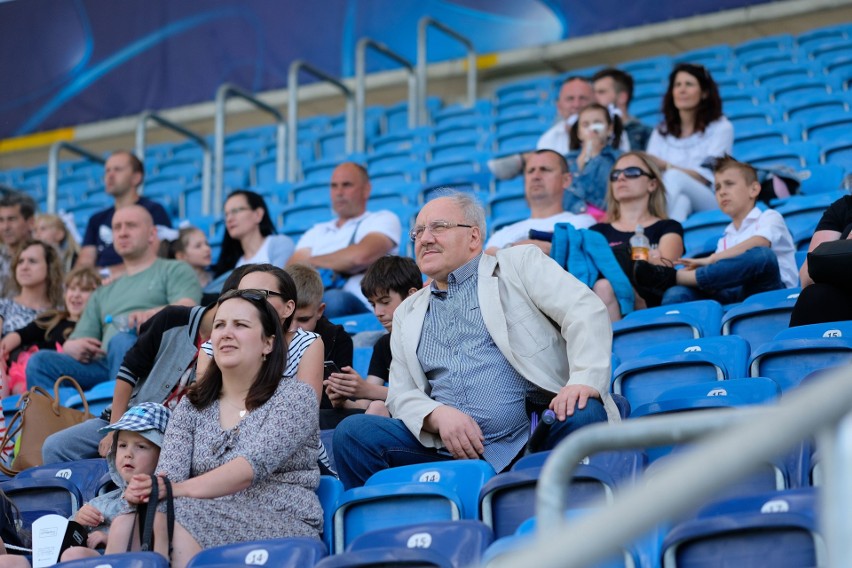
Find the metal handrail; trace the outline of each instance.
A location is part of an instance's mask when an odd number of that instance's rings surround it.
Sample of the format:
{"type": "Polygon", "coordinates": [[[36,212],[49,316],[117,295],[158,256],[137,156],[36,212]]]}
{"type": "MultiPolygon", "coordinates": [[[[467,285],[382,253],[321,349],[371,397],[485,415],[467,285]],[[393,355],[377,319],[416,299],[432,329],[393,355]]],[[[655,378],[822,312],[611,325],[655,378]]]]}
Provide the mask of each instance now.
{"type": "Polygon", "coordinates": [[[291,134],[288,140],[288,181],[293,182],[297,181],[296,173],[297,169],[298,121],[298,94],[299,86],[298,81],[299,71],[303,70],[317,78],[338,88],[346,98],[346,108],[345,147],[347,153],[352,153],[354,146],[354,118],[355,112],[354,95],[348,87],[338,79],[313,66],[302,60],[294,60],[289,67],[288,76],[288,119],[293,126],[291,134]]]}
{"type": "Polygon", "coordinates": [[[145,159],[146,135],[149,121],[152,121],[163,127],[173,131],[196,143],[201,147],[203,156],[202,167],[202,213],[207,216],[210,212],[210,184],[211,154],[208,142],[200,135],[152,111],[144,111],[138,116],[136,130],[135,154],[141,160],[145,159]]]}
{"type": "Polygon", "coordinates": [[[61,141],[53,144],[49,150],[48,167],[47,194],[47,212],[52,214],[56,213],[59,166],[59,153],[63,149],[80,156],[92,162],[98,163],[103,165],[107,161],[102,157],[84,148],[68,142],[61,141]]]}
{"type": "Polygon", "coordinates": [[[847,566],[852,559],[852,529],[848,520],[852,505],[852,490],[847,486],[852,467],[852,447],[848,444],[852,429],[852,367],[847,366],[794,393],[786,395],[777,406],[654,417],[626,421],[617,425],[593,425],[574,433],[557,446],[545,464],[539,479],[536,500],[539,531],[529,546],[494,559],[489,565],[494,568],[533,565],[539,568],[589,566],[620,550],[624,543],[632,542],[663,521],[686,514],[729,485],[803,440],[817,435],[825,472],[825,482],[821,489],[829,498],[822,499],[819,514],[830,566],[847,566]],[[671,443],[694,438],[702,433],[711,433],[690,451],[673,457],[651,477],[619,494],[612,506],[593,510],[582,519],[569,523],[564,520],[562,506],[575,464],[594,451],[671,443]]]}
{"type": "Polygon", "coordinates": [[[414,128],[417,124],[417,75],[415,65],[397,53],[393,51],[384,44],[370,38],[365,37],[358,40],[356,45],[355,74],[356,85],[355,104],[355,151],[364,153],[366,146],[365,118],[366,110],[365,100],[366,76],[366,54],[367,48],[372,48],[404,66],[408,72],[408,128],[414,128]]]}
{"type": "Polygon", "coordinates": [[[285,181],[286,122],[282,114],[274,107],[262,101],[251,93],[233,84],[224,83],[217,90],[215,100],[214,153],[214,197],[213,201],[217,209],[221,208],[223,197],[224,169],[224,144],[226,109],[226,103],[229,98],[241,98],[259,109],[273,116],[276,121],[276,181],[281,182],[285,181]]]}
{"type": "Polygon", "coordinates": [[[470,40],[438,21],[428,16],[423,16],[418,23],[417,52],[418,114],[420,126],[428,125],[428,117],[426,111],[427,89],[427,29],[431,26],[443,32],[464,45],[467,50],[467,87],[468,107],[474,107],[476,100],[477,79],[476,54],[473,44],[470,40]]]}

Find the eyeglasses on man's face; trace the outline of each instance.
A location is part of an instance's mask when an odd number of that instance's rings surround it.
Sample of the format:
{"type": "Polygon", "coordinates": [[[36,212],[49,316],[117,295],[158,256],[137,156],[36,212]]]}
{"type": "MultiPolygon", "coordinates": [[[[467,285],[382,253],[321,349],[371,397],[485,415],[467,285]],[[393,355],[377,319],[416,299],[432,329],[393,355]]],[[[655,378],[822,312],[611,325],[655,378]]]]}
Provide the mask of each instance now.
{"type": "Polygon", "coordinates": [[[473,226],[468,224],[456,223],[445,221],[434,221],[426,225],[415,225],[409,232],[409,236],[412,242],[415,242],[420,239],[427,228],[433,236],[441,235],[450,229],[459,227],[466,228],[473,228],[473,226]]]}
{"type": "Polygon", "coordinates": [[[643,170],[637,166],[632,166],[621,169],[613,169],[611,172],[609,177],[610,181],[614,182],[623,174],[626,179],[634,179],[645,176],[653,180],[654,176],[652,174],[643,170]]]}

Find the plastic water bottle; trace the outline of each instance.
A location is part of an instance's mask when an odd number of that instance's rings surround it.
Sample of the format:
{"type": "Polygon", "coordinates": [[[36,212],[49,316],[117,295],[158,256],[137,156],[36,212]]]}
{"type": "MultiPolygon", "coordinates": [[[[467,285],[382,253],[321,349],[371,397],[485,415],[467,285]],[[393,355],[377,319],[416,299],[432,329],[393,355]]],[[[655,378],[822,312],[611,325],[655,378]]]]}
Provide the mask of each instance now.
{"type": "Polygon", "coordinates": [[[640,260],[649,261],[650,242],[644,233],[644,229],[641,225],[637,225],[636,231],[633,236],[628,240],[631,248],[631,257],[633,261],[640,260]]]}
{"type": "Polygon", "coordinates": [[[104,319],[104,323],[108,325],[111,324],[115,327],[118,332],[125,333],[135,333],[135,327],[131,326],[129,322],[129,318],[127,314],[121,314],[113,316],[112,314],[107,314],[104,319]]]}

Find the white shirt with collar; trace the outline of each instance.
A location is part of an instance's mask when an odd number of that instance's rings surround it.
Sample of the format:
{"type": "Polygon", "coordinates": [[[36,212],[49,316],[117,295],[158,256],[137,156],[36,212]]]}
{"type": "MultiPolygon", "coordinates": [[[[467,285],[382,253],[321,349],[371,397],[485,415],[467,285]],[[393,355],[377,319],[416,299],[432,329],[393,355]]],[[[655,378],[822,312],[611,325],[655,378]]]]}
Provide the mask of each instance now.
{"type": "Polygon", "coordinates": [[[798,286],[798,270],[795,255],[796,250],[792,236],[781,214],[771,208],[764,211],[755,206],[748,214],[741,224],[739,229],[735,228],[733,222],[726,227],[722,238],[718,241],[716,251],[717,253],[733,247],[754,236],[760,236],[770,241],[770,248],[777,256],[781,280],[787,288],[798,286]]]}
{"type": "Polygon", "coordinates": [[[529,218],[503,227],[494,233],[487,241],[485,247],[487,249],[492,247],[503,248],[516,242],[529,238],[530,229],[541,231],[553,231],[555,223],[569,223],[578,229],[589,228],[597,222],[593,217],[587,214],[576,214],[564,211],[555,215],[545,218],[529,218]]]}
{"type": "MultiPolygon", "coordinates": [[[[347,220],[341,227],[337,226],[337,219],[316,224],[302,235],[296,246],[296,250],[309,249],[312,256],[334,253],[353,244],[361,242],[368,234],[379,233],[389,238],[395,245],[386,252],[392,253],[400,243],[402,229],[399,218],[392,212],[387,209],[375,212],[365,212],[361,216],[347,220]]],[[[363,274],[357,274],[348,278],[343,289],[359,298],[369,308],[369,304],[360,289],[360,283],[363,278],[363,274]]]]}

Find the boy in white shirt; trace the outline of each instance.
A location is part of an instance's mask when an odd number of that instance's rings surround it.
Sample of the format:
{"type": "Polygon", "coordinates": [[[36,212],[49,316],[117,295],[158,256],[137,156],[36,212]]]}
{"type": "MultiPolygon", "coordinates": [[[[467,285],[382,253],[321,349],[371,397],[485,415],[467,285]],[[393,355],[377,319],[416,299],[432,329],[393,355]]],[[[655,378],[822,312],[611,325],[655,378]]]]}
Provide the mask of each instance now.
{"type": "Polygon", "coordinates": [[[793,239],[781,215],[772,209],[762,211],[754,205],[761,189],[754,168],[725,155],[718,160],[714,169],[715,196],[721,210],[733,219],[719,240],[715,253],[706,258],[678,259],[685,267],[679,270],[637,261],[634,268],[636,284],[663,294],[662,305],[709,298],[724,304],[738,302],[755,293],[798,286],[798,276],[793,239]]]}

